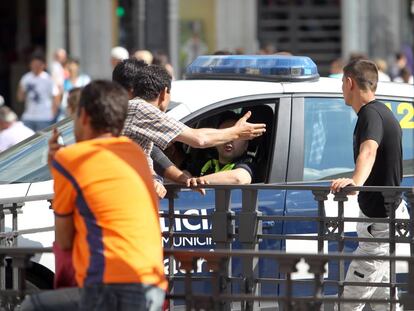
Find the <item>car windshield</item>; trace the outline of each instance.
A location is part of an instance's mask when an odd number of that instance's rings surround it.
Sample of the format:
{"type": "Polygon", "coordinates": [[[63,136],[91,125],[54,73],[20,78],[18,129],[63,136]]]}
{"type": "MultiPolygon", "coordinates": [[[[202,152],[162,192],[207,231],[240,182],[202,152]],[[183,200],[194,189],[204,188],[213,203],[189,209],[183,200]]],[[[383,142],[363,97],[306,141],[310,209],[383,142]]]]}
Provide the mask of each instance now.
{"type": "MultiPolygon", "coordinates": [[[[64,144],[67,145],[74,143],[73,127],[73,123],[71,119],[67,118],[54,125],[36,133],[36,134],[4,151],[0,153],[0,184],[21,183],[29,183],[45,181],[52,179],[47,164],[48,142],[51,132],[54,127],[58,127],[60,133],[63,139],[64,144]]],[[[171,102],[168,111],[169,111],[180,105],[180,102],[171,102]]]]}
{"type": "Polygon", "coordinates": [[[74,143],[73,128],[73,122],[68,118],[48,128],[37,133],[31,137],[12,147],[1,153],[0,154],[0,184],[21,183],[30,183],[49,180],[51,179],[50,173],[47,165],[48,139],[50,138],[53,127],[58,127],[60,133],[63,139],[64,144],[67,145],[74,143]]]}

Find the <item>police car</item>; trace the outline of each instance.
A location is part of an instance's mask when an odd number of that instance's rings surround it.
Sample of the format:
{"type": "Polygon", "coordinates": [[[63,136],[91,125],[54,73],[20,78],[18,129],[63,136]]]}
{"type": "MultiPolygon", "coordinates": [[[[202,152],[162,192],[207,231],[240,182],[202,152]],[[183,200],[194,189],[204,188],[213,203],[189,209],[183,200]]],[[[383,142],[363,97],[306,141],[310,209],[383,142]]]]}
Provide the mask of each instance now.
{"type": "MultiPolygon", "coordinates": [[[[320,78],[315,64],[308,57],[282,56],[201,56],[188,67],[185,80],[174,81],[171,92],[171,102],[168,113],[192,127],[216,127],[218,115],[228,110],[239,112],[252,111],[251,122],[262,122],[267,124],[267,133],[260,138],[250,142],[249,150],[256,162],[254,183],[310,182],[328,186],[330,179],[348,175],[353,171],[352,136],[357,116],[343,101],[340,79],[320,78]]],[[[53,193],[53,186],[47,166],[47,141],[50,136],[51,128],[36,134],[25,141],[0,154],[0,199],[53,193]]],[[[403,129],[404,185],[414,186],[414,89],[412,85],[380,82],[376,94],[394,113],[403,129]]],[[[317,206],[310,192],[274,190],[259,191],[258,204],[260,210],[267,215],[315,215],[317,206]]],[[[205,197],[193,191],[181,191],[175,203],[176,214],[207,215],[214,209],[214,190],[207,190],[205,197]]],[[[47,201],[27,202],[19,217],[19,229],[35,228],[53,226],[53,214],[47,201]]],[[[49,287],[53,269],[53,256],[46,254],[35,258],[36,262],[28,275],[30,281],[39,287],[49,287]]],[[[279,234],[316,234],[315,223],[303,223],[263,221],[263,229],[266,233],[279,234]]],[[[288,240],[284,243],[276,241],[264,247],[295,252],[316,251],[316,243],[311,241],[288,240]]],[[[175,231],[197,232],[209,232],[211,224],[205,219],[193,219],[176,218],[175,231]]],[[[50,246],[55,237],[52,231],[20,236],[18,242],[20,246],[50,246]]],[[[196,248],[214,248],[211,238],[193,236],[174,239],[175,247],[196,248]]],[[[72,122],[65,120],[57,124],[66,145],[73,143],[72,122]]],[[[205,151],[178,145],[186,154],[188,161],[203,159],[205,151]]],[[[357,216],[359,208],[353,196],[345,205],[345,216],[357,216]]],[[[242,205],[240,191],[235,191],[232,196],[232,207],[236,209],[242,205]]],[[[356,227],[346,223],[345,232],[354,232],[356,227]]],[[[162,230],[169,230],[165,219],[160,219],[162,230]]],[[[167,210],[168,201],[161,200],[161,210],[167,210]]],[[[334,203],[331,196],[325,210],[329,216],[329,206],[334,203]]],[[[305,278],[307,273],[299,271],[297,278],[305,278]]],[[[7,219],[6,224],[10,230],[11,220],[7,219]]]]}

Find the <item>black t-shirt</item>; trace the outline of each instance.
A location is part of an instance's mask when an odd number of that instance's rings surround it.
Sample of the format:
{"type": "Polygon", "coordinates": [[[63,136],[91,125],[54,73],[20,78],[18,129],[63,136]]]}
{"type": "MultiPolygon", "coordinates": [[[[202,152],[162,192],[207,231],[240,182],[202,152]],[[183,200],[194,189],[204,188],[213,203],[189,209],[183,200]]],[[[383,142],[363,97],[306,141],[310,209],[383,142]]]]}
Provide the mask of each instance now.
{"type": "MultiPolygon", "coordinates": [[[[375,100],[362,107],[358,113],[358,120],[354,132],[354,160],[356,160],[359,154],[360,145],[367,140],[373,140],[377,142],[379,146],[377,150],[376,158],[371,173],[363,186],[399,186],[402,179],[402,130],[398,122],[391,111],[381,102],[375,100]]],[[[385,205],[383,195],[379,192],[365,192],[361,191],[358,197],[358,201],[361,209],[364,214],[369,217],[381,217],[385,218],[389,215],[389,211],[385,205]]]]}

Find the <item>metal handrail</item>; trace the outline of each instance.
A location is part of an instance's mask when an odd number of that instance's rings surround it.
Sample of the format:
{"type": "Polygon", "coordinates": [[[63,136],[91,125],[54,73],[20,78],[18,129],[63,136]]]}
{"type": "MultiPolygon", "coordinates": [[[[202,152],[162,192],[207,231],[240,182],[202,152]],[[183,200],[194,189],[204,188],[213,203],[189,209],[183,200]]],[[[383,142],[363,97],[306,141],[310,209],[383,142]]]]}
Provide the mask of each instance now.
{"type": "MultiPolygon", "coordinates": [[[[344,285],[353,285],[342,281],[344,276],[344,260],[355,259],[354,255],[342,253],[345,241],[373,241],[390,243],[390,256],[381,257],[381,260],[390,260],[391,278],[390,283],[374,284],[367,283],[366,285],[390,287],[393,298],[396,287],[408,287],[409,293],[414,285],[396,282],[395,262],[399,260],[409,263],[411,272],[412,260],[406,256],[395,256],[395,243],[410,243],[411,254],[414,254],[414,220],[412,208],[410,219],[396,219],[393,209],[389,219],[371,218],[371,222],[390,223],[390,239],[366,239],[344,236],[344,223],[366,221],[366,219],[351,217],[344,217],[344,204],[350,191],[380,191],[386,194],[386,200],[389,204],[397,194],[404,193],[408,202],[413,206],[414,198],[411,187],[347,187],[341,192],[334,194],[338,205],[338,217],[327,217],[324,213],[324,203],[330,191],[329,186],[317,186],[306,183],[255,184],[249,185],[204,185],[199,187],[215,190],[216,209],[212,215],[175,215],[175,196],[184,186],[171,184],[167,184],[168,212],[161,212],[159,216],[169,220],[168,230],[162,234],[166,241],[165,256],[169,258],[169,274],[171,297],[180,297],[180,293],[175,293],[175,281],[183,280],[182,276],[173,274],[174,259],[186,252],[174,248],[174,239],[182,237],[197,237],[210,239],[215,246],[215,251],[207,254],[213,254],[208,260],[216,256],[225,257],[221,263],[219,292],[214,302],[219,304],[221,309],[229,310],[232,306],[230,301],[241,300],[247,309],[257,308],[257,301],[287,301],[285,296],[263,297],[258,286],[262,282],[278,282],[282,284],[292,283],[287,273],[284,279],[258,277],[257,268],[259,264],[258,258],[281,259],[285,262],[302,256],[310,260],[339,261],[339,280],[324,280],[322,270],[314,274],[315,294],[320,301],[343,301],[342,292],[344,285]],[[259,190],[283,190],[312,191],[317,206],[318,214],[314,216],[278,216],[262,215],[257,208],[257,194],[259,190]],[[261,233],[263,220],[284,221],[305,221],[316,222],[318,230],[314,236],[288,236],[261,233]],[[317,241],[318,254],[305,254],[277,253],[273,251],[259,251],[259,242],[265,239],[281,240],[296,239],[317,241]],[[199,234],[175,231],[175,219],[195,219],[206,220],[213,225],[212,231],[199,234]],[[242,206],[239,214],[235,215],[231,208],[231,192],[236,189],[242,191],[242,206]],[[242,278],[231,276],[231,260],[235,257],[241,258],[243,271],[242,278]],[[339,298],[323,297],[323,284],[338,284],[339,298]],[[333,241],[338,243],[339,254],[323,254],[325,241],[333,241]],[[241,282],[244,289],[241,294],[232,292],[231,285],[233,281],[241,282]],[[395,232],[402,227],[409,231],[406,236],[396,237],[395,232]],[[245,250],[231,250],[232,244],[238,240],[245,250]],[[332,231],[327,230],[330,223],[335,223],[337,227],[332,231]],[[235,222],[237,219],[243,230],[236,230],[235,222]]],[[[53,192],[49,194],[0,199],[0,245],[4,245],[5,239],[23,234],[35,233],[53,229],[53,227],[17,230],[17,210],[22,208],[26,202],[45,200],[50,202],[53,198],[53,192]],[[10,210],[13,216],[13,227],[11,232],[4,232],[4,210],[10,210]]],[[[0,299],[2,294],[9,295],[2,284],[5,276],[4,265],[0,270],[0,299]]],[[[20,282],[22,273],[18,268],[13,275],[20,281],[14,282],[14,287],[22,293],[20,282]]],[[[307,297],[292,297],[288,299],[290,304],[295,298],[299,302],[307,302],[307,297]]],[[[189,256],[210,256],[201,252],[189,252],[189,256]]],[[[21,248],[19,252],[32,252],[27,248],[21,248]]],[[[391,309],[397,300],[390,299],[391,309]]],[[[8,252],[14,248],[4,247],[8,252]]],[[[17,247],[17,238],[12,244],[17,247]]],[[[201,279],[197,276],[192,276],[194,280],[201,279]]]]}

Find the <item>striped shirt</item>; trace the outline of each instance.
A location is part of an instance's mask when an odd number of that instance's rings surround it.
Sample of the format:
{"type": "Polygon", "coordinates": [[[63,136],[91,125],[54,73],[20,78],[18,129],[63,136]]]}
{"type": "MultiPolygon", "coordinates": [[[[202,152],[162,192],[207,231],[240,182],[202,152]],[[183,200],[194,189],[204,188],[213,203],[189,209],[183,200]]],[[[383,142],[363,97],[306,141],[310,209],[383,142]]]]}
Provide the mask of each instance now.
{"type": "Polygon", "coordinates": [[[149,103],[139,98],[134,99],[129,101],[128,112],[124,127],[122,134],[130,138],[142,147],[151,168],[154,166],[150,155],[154,144],[163,150],[169,145],[169,143],[182,133],[186,127],[182,122],[176,120],[149,103]]]}

